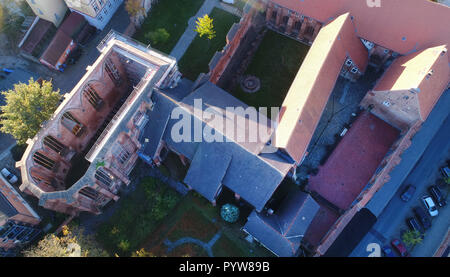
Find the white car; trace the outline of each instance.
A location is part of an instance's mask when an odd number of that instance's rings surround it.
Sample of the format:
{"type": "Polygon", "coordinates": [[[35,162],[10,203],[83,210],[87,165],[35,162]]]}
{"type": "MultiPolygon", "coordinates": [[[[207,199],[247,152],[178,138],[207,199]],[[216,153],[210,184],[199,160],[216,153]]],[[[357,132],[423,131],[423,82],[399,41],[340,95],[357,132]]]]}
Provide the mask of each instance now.
{"type": "Polygon", "coordinates": [[[436,206],[433,200],[430,196],[426,195],[422,197],[422,201],[426,209],[431,216],[434,217],[438,215],[438,211],[436,206]]]}
{"type": "Polygon", "coordinates": [[[4,167],[1,171],[1,174],[8,180],[10,184],[14,184],[18,181],[18,177],[13,174],[8,170],[5,168],[4,167]]]}

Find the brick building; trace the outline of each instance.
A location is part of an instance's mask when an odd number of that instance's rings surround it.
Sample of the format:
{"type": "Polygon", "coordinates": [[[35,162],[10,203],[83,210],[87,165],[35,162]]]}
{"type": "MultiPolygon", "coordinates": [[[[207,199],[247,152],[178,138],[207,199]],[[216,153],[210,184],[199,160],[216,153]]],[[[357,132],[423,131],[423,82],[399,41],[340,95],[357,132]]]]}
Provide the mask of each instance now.
{"type": "MultiPolygon", "coordinates": [[[[235,196],[255,209],[249,220],[256,224],[273,221],[277,216],[291,222],[296,222],[286,210],[267,215],[267,204],[281,183],[306,158],[308,146],[339,76],[355,81],[363,74],[368,66],[388,69],[360,104],[365,111],[347,137],[337,147],[350,149],[362,134],[369,136],[368,141],[382,144],[368,162],[365,156],[354,155],[352,161],[368,163],[363,175],[349,183],[352,190],[345,202],[337,202],[343,212],[333,217],[330,224],[314,245],[313,252],[317,255],[324,255],[345,227],[389,179],[389,173],[399,162],[402,152],[409,147],[411,138],[424,122],[450,81],[447,48],[450,36],[449,8],[428,1],[414,0],[406,6],[400,5],[400,0],[385,1],[381,8],[369,8],[365,1],[339,0],[305,1],[277,0],[255,0],[246,6],[244,16],[229,32],[224,50],[214,56],[210,64],[210,72],[200,77],[195,84],[173,88],[179,77],[175,60],[139,45],[119,35],[109,35],[100,46],[101,55],[35,138],[31,140],[22,160],[16,164],[21,168],[23,181],[21,189],[38,197],[41,206],[74,215],[81,211],[100,213],[100,208],[112,199],[117,200],[118,187],[129,183],[128,176],[138,156],[153,166],[158,166],[171,153],[175,153],[188,170],[184,182],[213,203],[224,189],[232,190],[235,196]],[[202,109],[212,109],[220,114],[227,107],[248,107],[219,87],[227,83],[235,65],[261,28],[269,28],[292,38],[311,47],[282,105],[277,128],[270,127],[260,140],[250,143],[239,142],[215,120],[197,116],[195,112],[195,99],[203,99],[202,109]],[[197,126],[210,128],[227,138],[226,143],[211,143],[174,140],[171,132],[177,122],[170,112],[179,107],[185,115],[191,117],[189,128],[197,126]],[[371,125],[389,130],[391,136],[378,138],[371,125]],[[268,147],[275,151],[265,152],[268,147]],[[379,22],[375,27],[371,22],[379,22]]],[[[257,228],[247,228],[248,232],[263,241],[270,236],[277,236],[289,247],[301,244],[303,240],[285,241],[288,230],[255,234],[257,228]]],[[[320,207],[309,214],[307,225],[298,225],[299,235],[305,236],[315,228],[317,222],[324,218],[320,207]]],[[[246,119],[235,127],[245,131],[254,121],[246,119]]],[[[333,155],[328,166],[334,171],[333,161],[339,160],[340,150],[333,155]]],[[[264,121],[257,124],[261,127],[276,126],[264,121]]],[[[363,144],[358,146],[363,150],[371,147],[363,144]]],[[[293,248],[289,256],[298,252],[293,248]]],[[[317,195],[322,192],[317,184],[317,195]]],[[[230,119],[218,117],[225,122],[230,119]]]]}
{"type": "Polygon", "coordinates": [[[216,54],[210,64],[210,72],[206,75],[210,81],[220,86],[230,80],[235,57],[248,54],[248,37],[256,30],[267,28],[311,46],[292,84],[282,105],[277,128],[272,137],[272,145],[292,158],[298,167],[306,157],[308,146],[339,76],[354,81],[364,74],[367,66],[386,70],[373,89],[369,91],[361,103],[361,108],[386,123],[389,129],[398,130],[399,135],[383,154],[361,180],[367,183],[357,184],[358,188],[348,196],[349,205],[344,205],[340,215],[326,215],[320,212],[321,218],[311,222],[312,230],[325,218],[329,221],[324,235],[317,239],[313,249],[316,255],[323,255],[351,220],[389,179],[389,174],[401,159],[401,154],[411,145],[411,139],[418,130],[442,94],[449,86],[450,77],[448,47],[450,40],[450,30],[444,26],[450,25],[450,11],[448,7],[428,1],[414,0],[406,5],[398,0],[384,1],[380,7],[371,7],[365,1],[337,0],[316,1],[312,0],[297,1],[283,0],[256,0],[250,1],[240,22],[234,26],[227,37],[227,44],[222,51],[216,54]]]}
{"type": "Polygon", "coordinates": [[[151,49],[111,32],[98,47],[101,54],[95,63],[87,68],[87,72],[71,92],[65,95],[65,99],[55,112],[52,118],[46,122],[40,132],[32,139],[28,139],[28,146],[22,159],[17,164],[21,171],[23,183],[20,189],[39,198],[39,204],[49,209],[69,214],[76,214],[82,211],[100,213],[100,208],[110,201],[118,199],[117,193],[120,187],[130,182],[127,176],[138,158],[137,151],[140,147],[139,137],[147,119],[146,113],[154,107],[150,99],[153,88],[175,86],[179,75],[175,60],[151,49]]]}
{"type": "Polygon", "coordinates": [[[39,216],[29,205],[23,198],[4,177],[0,175],[0,256],[6,256],[13,255],[13,250],[15,247],[23,245],[32,240],[42,232],[36,226],[40,223],[41,219],[39,216]]]}

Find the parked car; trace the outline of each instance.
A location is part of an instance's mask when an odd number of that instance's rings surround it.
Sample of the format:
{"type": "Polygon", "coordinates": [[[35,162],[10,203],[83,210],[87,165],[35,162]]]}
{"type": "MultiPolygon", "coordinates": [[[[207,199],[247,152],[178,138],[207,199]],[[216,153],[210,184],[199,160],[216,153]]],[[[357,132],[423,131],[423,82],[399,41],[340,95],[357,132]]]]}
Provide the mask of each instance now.
{"type": "Polygon", "coordinates": [[[394,248],[399,253],[401,257],[405,257],[409,256],[409,254],[405,245],[398,239],[393,239],[391,242],[391,244],[394,248]]]}
{"type": "Polygon", "coordinates": [[[425,210],[421,207],[416,207],[412,209],[415,215],[419,220],[420,224],[421,223],[425,230],[429,229],[431,226],[431,220],[425,210]]]}
{"type": "Polygon", "coordinates": [[[421,235],[422,240],[424,237],[424,233],[425,233],[424,229],[419,223],[416,219],[415,217],[411,217],[407,219],[407,225],[409,226],[410,230],[419,232],[421,235]]]}
{"type": "Polygon", "coordinates": [[[404,202],[408,202],[412,197],[414,194],[416,190],[416,187],[412,185],[408,185],[403,192],[400,197],[404,202]]]}
{"type": "Polygon", "coordinates": [[[398,257],[390,246],[386,245],[387,246],[383,246],[382,249],[383,252],[385,257],[398,257]]]}
{"type": "Polygon", "coordinates": [[[11,173],[8,169],[4,168],[1,170],[1,174],[7,179],[10,184],[14,184],[18,181],[18,177],[11,173]]]}
{"type": "Polygon", "coordinates": [[[444,197],[439,189],[436,185],[435,185],[428,187],[428,190],[434,200],[435,200],[439,207],[442,207],[446,205],[446,201],[444,197]]]}
{"type": "Polygon", "coordinates": [[[449,166],[445,166],[445,167],[440,168],[441,174],[442,174],[444,178],[449,178],[450,176],[450,170],[449,166]]]}
{"type": "Polygon", "coordinates": [[[434,217],[438,215],[438,211],[436,205],[431,197],[427,195],[426,195],[422,197],[422,200],[423,204],[428,212],[432,217],[434,217]]]}

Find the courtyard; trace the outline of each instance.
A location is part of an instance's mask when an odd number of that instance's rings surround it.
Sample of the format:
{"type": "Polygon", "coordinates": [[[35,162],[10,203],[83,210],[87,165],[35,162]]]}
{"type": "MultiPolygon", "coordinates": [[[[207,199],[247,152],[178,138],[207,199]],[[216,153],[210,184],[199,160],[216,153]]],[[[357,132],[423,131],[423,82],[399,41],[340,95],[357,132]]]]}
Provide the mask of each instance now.
{"type": "Polygon", "coordinates": [[[220,205],[214,206],[195,192],[190,192],[177,206],[175,210],[168,216],[164,220],[154,232],[149,235],[147,240],[140,247],[156,256],[180,257],[178,256],[201,257],[207,256],[216,257],[269,257],[273,255],[262,246],[256,243],[250,243],[245,240],[245,235],[240,229],[244,217],[243,215],[237,223],[227,223],[220,216],[220,205]]]}
{"type": "Polygon", "coordinates": [[[258,108],[261,107],[280,107],[310,47],[299,42],[270,30],[268,30],[264,37],[251,62],[245,72],[244,76],[252,75],[260,79],[260,88],[257,92],[251,93],[244,92],[239,83],[232,92],[233,95],[248,105],[258,108]],[[278,45],[283,45],[282,49],[278,45]]]}
{"type": "Polygon", "coordinates": [[[209,40],[205,37],[200,37],[197,35],[179,62],[179,67],[182,74],[194,82],[200,73],[208,73],[209,69],[208,64],[216,52],[222,50],[226,43],[226,36],[228,32],[233,24],[239,22],[240,18],[233,14],[227,12],[218,8],[214,8],[209,16],[213,19],[214,28],[216,35],[213,39],[209,40]]]}

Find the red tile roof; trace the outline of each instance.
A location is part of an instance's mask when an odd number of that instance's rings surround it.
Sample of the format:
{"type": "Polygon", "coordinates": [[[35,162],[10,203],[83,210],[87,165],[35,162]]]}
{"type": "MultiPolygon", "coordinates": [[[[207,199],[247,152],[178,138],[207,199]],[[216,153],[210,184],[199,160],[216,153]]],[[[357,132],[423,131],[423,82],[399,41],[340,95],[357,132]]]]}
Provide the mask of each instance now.
{"type": "Polygon", "coordinates": [[[389,101],[398,106],[407,106],[408,111],[413,111],[418,112],[417,119],[425,120],[444,90],[446,89],[450,75],[450,71],[448,63],[448,53],[446,44],[422,50],[418,52],[397,58],[388,69],[373,89],[373,93],[382,92],[387,92],[390,98],[389,101]],[[395,94],[400,94],[405,91],[408,91],[409,97],[417,97],[415,101],[406,102],[402,97],[395,97],[395,94]],[[413,89],[418,93],[409,93],[413,89]]]}
{"type": "Polygon", "coordinates": [[[399,136],[399,131],[390,125],[368,112],[363,112],[357,119],[335,149],[326,162],[319,170],[318,174],[310,178],[308,185],[309,189],[316,192],[329,201],[341,209],[347,209],[368,183],[391,146],[399,136]]]}
{"type": "Polygon", "coordinates": [[[35,48],[41,41],[47,33],[53,26],[54,25],[50,22],[39,18],[38,21],[31,31],[30,35],[28,37],[20,48],[24,51],[30,54],[32,54],[35,48]]]}
{"type": "Polygon", "coordinates": [[[42,55],[40,59],[42,61],[44,61],[53,66],[56,66],[57,63],[60,58],[64,53],[73,40],[72,39],[71,37],[70,37],[60,30],[58,30],[55,36],[45,51],[42,55]]]}
{"type": "Polygon", "coordinates": [[[303,63],[283,103],[281,111],[282,113],[276,132],[275,141],[275,146],[284,149],[295,161],[300,162],[307,149],[309,143],[338,77],[346,57],[350,56],[354,62],[361,70],[365,70],[368,60],[368,52],[359,39],[355,36],[354,27],[349,12],[340,16],[322,28],[318,34],[303,63]]]}
{"type": "Polygon", "coordinates": [[[399,53],[404,55],[414,50],[418,50],[437,45],[446,44],[450,44],[450,8],[444,5],[424,0],[380,0],[381,7],[369,7],[366,0],[301,0],[272,0],[272,2],[303,14],[325,23],[345,12],[349,12],[354,18],[358,36],[399,53]]]}

